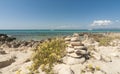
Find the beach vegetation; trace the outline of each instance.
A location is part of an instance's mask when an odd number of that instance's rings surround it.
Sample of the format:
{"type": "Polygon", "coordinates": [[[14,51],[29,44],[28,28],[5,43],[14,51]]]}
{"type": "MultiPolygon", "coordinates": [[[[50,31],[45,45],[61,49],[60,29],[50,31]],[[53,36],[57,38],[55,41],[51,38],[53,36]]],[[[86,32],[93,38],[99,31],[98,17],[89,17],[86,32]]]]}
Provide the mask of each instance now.
{"type": "Polygon", "coordinates": [[[99,39],[99,45],[102,46],[106,46],[110,45],[110,42],[114,39],[110,37],[105,36],[107,37],[103,37],[99,39]]]}
{"type": "Polygon", "coordinates": [[[52,41],[46,41],[39,45],[37,47],[34,51],[33,56],[32,54],[32,59],[33,63],[30,69],[33,73],[40,68],[40,69],[48,74],[52,74],[53,73],[52,70],[53,65],[57,63],[61,63],[62,62],[61,59],[64,55],[65,57],[65,51],[66,45],[63,39],[59,38],[55,38],[55,39],[50,40],[52,41]]]}
{"type": "Polygon", "coordinates": [[[18,70],[17,69],[16,74],[20,74],[21,70],[18,70]]]}

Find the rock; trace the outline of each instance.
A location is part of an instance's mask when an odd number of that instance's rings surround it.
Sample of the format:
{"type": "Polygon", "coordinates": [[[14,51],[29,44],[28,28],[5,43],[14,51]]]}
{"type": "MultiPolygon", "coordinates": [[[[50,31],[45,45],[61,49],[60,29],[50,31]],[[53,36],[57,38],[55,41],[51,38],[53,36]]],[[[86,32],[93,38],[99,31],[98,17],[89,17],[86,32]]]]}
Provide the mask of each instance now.
{"type": "Polygon", "coordinates": [[[101,60],[101,55],[100,54],[95,52],[96,51],[92,51],[91,53],[91,57],[97,60],[101,60]]]}
{"type": "Polygon", "coordinates": [[[7,36],[9,35],[4,34],[0,34],[0,41],[4,41],[5,43],[5,41],[10,42],[16,39],[17,38],[11,37],[7,36]]]}
{"type": "Polygon", "coordinates": [[[76,50],[83,50],[87,51],[87,48],[85,46],[84,48],[78,49],[76,47],[76,50]]]}
{"type": "Polygon", "coordinates": [[[82,55],[78,55],[75,53],[68,53],[67,55],[71,57],[78,58],[82,57],[82,55]]]}
{"type": "Polygon", "coordinates": [[[103,55],[102,54],[101,58],[103,61],[108,62],[112,62],[112,59],[110,57],[103,55]]]}
{"type": "Polygon", "coordinates": [[[72,39],[70,37],[66,37],[64,40],[66,41],[70,41],[72,39]]]}
{"type": "Polygon", "coordinates": [[[74,48],[68,48],[70,47],[66,48],[66,50],[69,54],[70,53],[74,52],[74,48]]]}
{"type": "Polygon", "coordinates": [[[63,62],[66,64],[71,65],[84,63],[85,62],[85,58],[79,58],[67,57],[67,56],[63,58],[63,62]]]}
{"type": "Polygon", "coordinates": [[[55,74],[74,74],[70,67],[70,66],[63,64],[59,64],[54,66],[54,70],[55,74]]]}
{"type": "Polygon", "coordinates": [[[2,55],[7,53],[2,49],[0,49],[0,56],[2,53],[2,55]]]}
{"type": "Polygon", "coordinates": [[[83,55],[88,53],[84,50],[78,50],[74,52],[78,55],[83,55]]]}
{"type": "Polygon", "coordinates": [[[5,39],[7,40],[6,41],[10,42],[14,40],[16,40],[16,38],[9,37],[5,39]]]}
{"type": "Polygon", "coordinates": [[[79,34],[78,33],[74,33],[73,36],[74,37],[79,37],[79,34]]]}
{"type": "Polygon", "coordinates": [[[8,48],[10,47],[6,45],[8,44],[4,44],[0,46],[2,47],[0,48],[8,48]]]}
{"type": "Polygon", "coordinates": [[[80,41],[79,37],[72,37],[71,40],[72,42],[79,41],[80,41]]]}
{"type": "Polygon", "coordinates": [[[85,48],[85,46],[74,46],[75,49],[81,49],[85,48]]]}
{"type": "Polygon", "coordinates": [[[71,45],[76,46],[81,46],[81,42],[70,42],[71,45]]]}
{"type": "Polygon", "coordinates": [[[66,45],[70,48],[72,48],[74,47],[70,44],[66,45]]]}
{"type": "Polygon", "coordinates": [[[0,68],[2,68],[12,64],[14,61],[15,63],[15,58],[10,56],[11,55],[3,55],[1,56],[0,54],[0,59],[1,57],[0,62],[0,68]]]}

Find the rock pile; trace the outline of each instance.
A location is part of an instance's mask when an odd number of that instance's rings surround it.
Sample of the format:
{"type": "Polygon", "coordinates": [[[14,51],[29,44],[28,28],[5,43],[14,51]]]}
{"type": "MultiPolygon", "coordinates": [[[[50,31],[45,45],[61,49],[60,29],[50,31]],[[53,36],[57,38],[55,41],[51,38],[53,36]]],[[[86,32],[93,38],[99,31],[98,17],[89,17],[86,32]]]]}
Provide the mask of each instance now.
{"type": "Polygon", "coordinates": [[[0,34],[0,41],[5,42],[6,41],[10,42],[11,41],[16,40],[16,38],[12,37],[7,36],[9,35],[4,34],[0,34]]]}
{"type": "Polygon", "coordinates": [[[16,38],[9,36],[5,34],[0,34],[0,48],[18,48],[31,47],[35,47],[39,44],[43,42],[43,40],[39,41],[33,41],[35,40],[27,41],[20,41],[16,40],[16,38]]]}
{"type": "Polygon", "coordinates": [[[63,62],[66,64],[71,64],[69,65],[75,64],[84,63],[88,58],[89,60],[89,55],[87,49],[84,45],[84,44],[81,43],[79,34],[75,33],[75,35],[74,33],[72,37],[69,37],[69,36],[65,38],[65,43],[68,45],[66,49],[67,55],[67,56],[63,58],[63,62]]]}

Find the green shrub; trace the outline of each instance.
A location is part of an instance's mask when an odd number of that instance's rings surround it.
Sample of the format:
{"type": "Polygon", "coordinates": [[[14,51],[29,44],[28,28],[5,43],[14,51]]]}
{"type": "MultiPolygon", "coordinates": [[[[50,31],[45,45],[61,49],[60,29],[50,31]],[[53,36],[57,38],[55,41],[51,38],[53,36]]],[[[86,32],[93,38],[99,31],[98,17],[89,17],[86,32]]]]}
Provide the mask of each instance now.
{"type": "Polygon", "coordinates": [[[99,38],[99,45],[102,46],[106,46],[111,45],[109,43],[114,39],[111,38],[106,36],[106,37],[99,38]]]}
{"type": "Polygon", "coordinates": [[[65,49],[66,45],[63,39],[54,39],[50,41],[46,41],[39,45],[35,50],[33,54],[33,59],[32,57],[33,63],[31,67],[31,71],[35,72],[38,68],[41,68],[41,70],[47,72],[45,73],[50,74],[52,70],[53,64],[58,63],[62,62],[61,61],[61,59],[65,54],[65,49]]]}

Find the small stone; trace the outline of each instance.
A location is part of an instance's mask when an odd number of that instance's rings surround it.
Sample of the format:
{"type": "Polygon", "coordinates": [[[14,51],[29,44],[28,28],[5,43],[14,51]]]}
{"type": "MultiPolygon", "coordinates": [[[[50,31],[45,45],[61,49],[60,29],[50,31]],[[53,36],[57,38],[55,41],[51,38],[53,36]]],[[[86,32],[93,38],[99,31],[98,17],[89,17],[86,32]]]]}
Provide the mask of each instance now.
{"type": "Polygon", "coordinates": [[[80,46],[81,44],[81,42],[71,42],[70,44],[74,46],[80,46]]]}
{"type": "Polygon", "coordinates": [[[91,55],[94,59],[99,60],[101,59],[101,55],[97,53],[94,51],[93,52],[92,50],[91,55]]]}
{"type": "Polygon", "coordinates": [[[68,37],[63,40],[67,41],[70,41],[71,39],[72,38],[68,37]]]}
{"type": "Polygon", "coordinates": [[[74,33],[73,36],[74,37],[78,37],[80,35],[78,33],[74,33]]]}
{"type": "Polygon", "coordinates": [[[80,49],[85,48],[85,46],[74,46],[75,49],[80,49]]]}
{"type": "Polygon", "coordinates": [[[78,55],[83,55],[87,53],[85,50],[77,50],[75,53],[78,55]]]}
{"type": "Polygon", "coordinates": [[[66,48],[66,50],[69,54],[70,53],[74,52],[74,48],[68,48],[70,47],[66,48]]]}
{"type": "Polygon", "coordinates": [[[112,61],[110,57],[103,55],[102,56],[102,60],[106,62],[111,62],[112,61]]]}
{"type": "Polygon", "coordinates": [[[68,57],[64,57],[63,61],[64,63],[69,65],[80,64],[85,62],[85,58],[78,58],[68,57]]]}
{"type": "Polygon", "coordinates": [[[70,48],[74,47],[70,44],[66,45],[70,48]]]}
{"type": "Polygon", "coordinates": [[[7,53],[3,50],[0,50],[0,54],[2,54],[2,55],[7,53]]]}
{"type": "Polygon", "coordinates": [[[79,38],[77,37],[72,37],[71,40],[72,42],[77,41],[79,41],[79,38]]]}
{"type": "Polygon", "coordinates": [[[75,53],[68,53],[67,55],[71,57],[78,58],[79,58],[83,55],[78,55],[75,53]]]}

